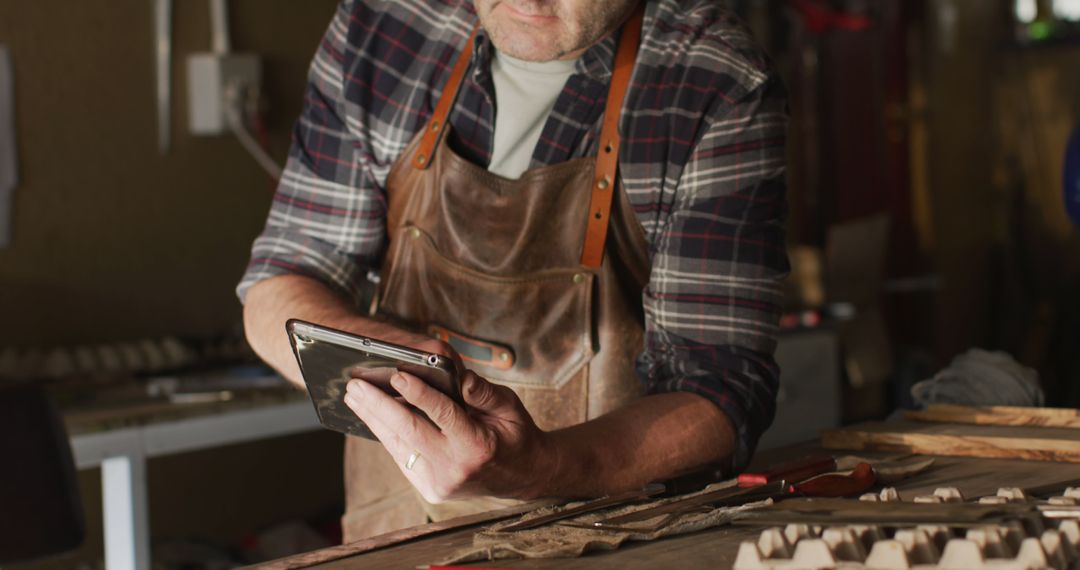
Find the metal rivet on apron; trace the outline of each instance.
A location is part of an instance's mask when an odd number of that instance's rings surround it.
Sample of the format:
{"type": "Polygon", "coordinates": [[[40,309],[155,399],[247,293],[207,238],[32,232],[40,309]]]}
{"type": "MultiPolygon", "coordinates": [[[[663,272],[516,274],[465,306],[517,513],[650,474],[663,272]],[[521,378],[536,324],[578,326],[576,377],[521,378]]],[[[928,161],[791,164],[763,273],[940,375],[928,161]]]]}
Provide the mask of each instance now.
{"type": "Polygon", "coordinates": [[[577,284],[579,284],[585,281],[585,275],[580,273],[573,275],[573,282],[577,284]]]}
{"type": "Polygon", "coordinates": [[[417,228],[413,227],[415,228],[410,228],[409,233],[410,237],[414,239],[419,238],[421,235],[421,231],[417,228]]]}
{"type": "Polygon", "coordinates": [[[500,353],[499,357],[502,362],[506,362],[509,360],[510,356],[507,352],[503,352],[501,353],[500,353]]]}
{"type": "Polygon", "coordinates": [[[422,165],[426,162],[426,155],[422,154],[419,154],[417,158],[418,163],[422,165]]]}
{"type": "Polygon", "coordinates": [[[597,219],[601,219],[603,216],[601,212],[596,212],[593,216],[597,219]]]}
{"type": "Polygon", "coordinates": [[[605,177],[597,182],[597,187],[602,190],[606,190],[609,187],[610,183],[609,178],[605,177]]]}
{"type": "Polygon", "coordinates": [[[439,131],[440,125],[438,121],[433,121],[431,125],[431,130],[435,132],[439,131]]]}
{"type": "Polygon", "coordinates": [[[613,150],[613,145],[610,143],[608,143],[605,147],[604,149],[605,153],[611,153],[613,150]]]}

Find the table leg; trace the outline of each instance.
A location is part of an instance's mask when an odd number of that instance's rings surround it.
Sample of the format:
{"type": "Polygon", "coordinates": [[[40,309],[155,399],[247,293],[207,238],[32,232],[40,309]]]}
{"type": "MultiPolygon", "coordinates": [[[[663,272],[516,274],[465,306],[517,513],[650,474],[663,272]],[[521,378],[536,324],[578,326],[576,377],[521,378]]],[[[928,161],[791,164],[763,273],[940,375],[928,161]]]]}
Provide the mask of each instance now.
{"type": "Polygon", "coordinates": [[[101,465],[102,481],[105,554],[106,570],[150,570],[148,516],[146,482],[146,461],[141,454],[106,458],[101,465]]]}

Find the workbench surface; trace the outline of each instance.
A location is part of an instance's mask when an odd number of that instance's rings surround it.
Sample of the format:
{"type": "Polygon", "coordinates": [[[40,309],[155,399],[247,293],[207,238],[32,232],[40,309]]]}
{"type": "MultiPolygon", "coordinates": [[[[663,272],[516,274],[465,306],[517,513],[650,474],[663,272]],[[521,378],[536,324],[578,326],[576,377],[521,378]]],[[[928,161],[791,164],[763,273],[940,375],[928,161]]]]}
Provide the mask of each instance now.
{"type": "MultiPolygon", "coordinates": [[[[649,542],[632,542],[615,551],[595,553],[576,559],[528,560],[512,560],[481,563],[475,565],[504,568],[556,568],[569,570],[603,567],[650,570],[661,568],[731,568],[742,540],[755,539],[764,526],[726,526],[696,533],[649,542]]],[[[895,486],[907,500],[917,495],[930,494],[938,487],[958,487],[967,498],[993,494],[1001,487],[1016,487],[1027,488],[1080,479],[1080,463],[1070,463],[952,457],[937,457],[933,467],[895,486]]],[[[309,566],[289,566],[322,569],[395,569],[423,567],[436,562],[471,543],[474,527],[417,540],[337,560],[309,566]]],[[[816,444],[806,444],[762,454],[753,465],[770,464],[822,451],[816,444]]]]}

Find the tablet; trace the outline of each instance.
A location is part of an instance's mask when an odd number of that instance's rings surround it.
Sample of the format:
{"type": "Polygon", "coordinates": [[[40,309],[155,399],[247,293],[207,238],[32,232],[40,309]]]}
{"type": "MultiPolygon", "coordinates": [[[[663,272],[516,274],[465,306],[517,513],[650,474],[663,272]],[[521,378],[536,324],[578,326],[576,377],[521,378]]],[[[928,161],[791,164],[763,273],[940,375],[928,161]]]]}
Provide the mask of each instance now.
{"type": "MultiPolygon", "coordinates": [[[[397,371],[407,372],[420,378],[463,406],[456,363],[444,355],[422,351],[372,338],[364,337],[296,319],[291,319],[285,324],[292,348],[320,422],[326,428],[349,435],[377,439],[344,402],[347,383],[354,379],[364,379],[394,397],[401,397],[390,385],[390,377],[397,371]]],[[[415,412],[424,415],[418,409],[412,408],[415,412]]]]}

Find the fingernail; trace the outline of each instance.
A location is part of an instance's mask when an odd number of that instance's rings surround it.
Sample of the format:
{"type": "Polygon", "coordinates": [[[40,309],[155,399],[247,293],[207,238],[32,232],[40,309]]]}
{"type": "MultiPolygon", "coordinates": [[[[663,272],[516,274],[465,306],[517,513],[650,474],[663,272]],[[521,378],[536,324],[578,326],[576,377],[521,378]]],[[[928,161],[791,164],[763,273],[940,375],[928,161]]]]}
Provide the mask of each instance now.
{"type": "Polygon", "coordinates": [[[356,399],[359,399],[363,393],[363,389],[359,381],[355,381],[355,380],[348,383],[346,387],[347,392],[347,396],[351,396],[356,399]]]}
{"type": "Polygon", "coordinates": [[[359,404],[357,400],[352,393],[347,393],[344,398],[345,403],[352,406],[356,406],[359,404]]]}
{"type": "Polygon", "coordinates": [[[396,390],[400,392],[407,386],[407,382],[405,378],[400,374],[393,374],[390,379],[390,383],[396,390]]]}

